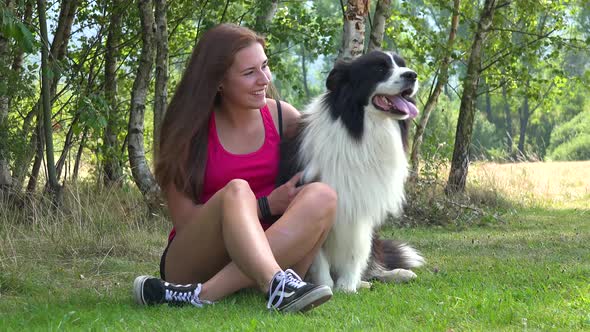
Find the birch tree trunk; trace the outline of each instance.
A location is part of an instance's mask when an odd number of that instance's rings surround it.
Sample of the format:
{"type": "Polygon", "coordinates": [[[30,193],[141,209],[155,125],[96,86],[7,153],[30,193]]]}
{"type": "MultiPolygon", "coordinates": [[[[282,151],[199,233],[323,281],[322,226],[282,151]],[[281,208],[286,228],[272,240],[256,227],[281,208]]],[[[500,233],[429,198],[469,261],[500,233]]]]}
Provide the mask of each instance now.
{"type": "Polygon", "coordinates": [[[50,84],[50,106],[53,107],[53,101],[56,95],[58,83],[61,77],[60,73],[54,64],[61,61],[65,58],[69,42],[71,35],[71,31],[77,9],[79,4],[79,0],[63,0],[61,3],[60,15],[59,16],[58,25],[54,34],[54,38],[51,44],[49,63],[50,68],[52,68],[53,78],[50,84]]]}
{"type": "MultiPolygon", "coordinates": [[[[8,126],[6,122],[9,108],[9,88],[7,80],[4,79],[0,81],[0,196],[9,190],[12,185],[12,178],[9,167],[8,152],[8,132],[8,126]]],[[[0,31],[0,73],[9,73],[9,40],[0,31]]],[[[5,11],[13,11],[13,3],[9,0],[5,1],[5,11]]]]}
{"type": "Polygon", "coordinates": [[[22,153],[18,155],[14,163],[14,167],[12,172],[13,176],[13,187],[16,191],[20,191],[22,188],[30,167],[29,166],[35,157],[37,144],[39,138],[35,129],[38,121],[39,107],[38,103],[27,115],[23,121],[22,129],[21,132],[28,140],[22,153]]]}
{"type": "Polygon", "coordinates": [[[41,114],[42,110],[40,108],[35,127],[35,132],[33,137],[34,147],[34,159],[28,183],[26,189],[27,193],[33,193],[36,189],[37,182],[43,158],[44,146],[44,138],[42,126],[43,118],[41,114]]]}
{"type": "Polygon", "coordinates": [[[493,112],[492,111],[490,87],[484,77],[482,80],[483,86],[485,90],[484,101],[485,105],[484,106],[487,120],[495,126],[497,126],[495,117],[493,112]]]}
{"type": "Polygon", "coordinates": [[[113,0],[111,3],[109,30],[106,41],[105,60],[105,82],[104,86],[105,96],[108,105],[106,117],[107,122],[104,133],[104,146],[103,151],[105,159],[103,166],[103,182],[106,186],[110,186],[121,183],[122,175],[122,167],[117,136],[120,129],[118,123],[121,116],[117,101],[117,91],[118,87],[117,76],[117,69],[120,52],[122,11],[123,3],[121,0],[113,0]]]}
{"type": "Polygon", "coordinates": [[[267,0],[263,1],[260,1],[259,4],[261,6],[259,15],[257,15],[254,29],[259,33],[266,35],[268,31],[269,26],[276,13],[278,6],[278,0],[267,0]]]}
{"type": "Polygon", "coordinates": [[[365,27],[365,18],[369,11],[369,0],[348,0],[345,12],[344,11],[343,34],[342,45],[338,57],[339,60],[350,60],[362,55],[364,51],[365,27]]]}
{"type": "Polygon", "coordinates": [[[424,133],[429,120],[430,115],[435,108],[438,102],[438,99],[444,87],[448,81],[448,72],[450,64],[450,56],[454,46],[454,42],[456,37],[459,19],[460,0],[454,0],[453,15],[452,14],[449,36],[445,53],[440,63],[438,78],[435,86],[426,103],[418,124],[414,135],[410,157],[411,170],[410,175],[411,180],[415,180],[418,175],[420,163],[420,151],[423,140],[424,133]]]}
{"type": "Polygon", "coordinates": [[[387,18],[390,14],[391,8],[391,0],[378,0],[376,6],[375,12],[373,16],[373,24],[371,32],[370,37],[368,48],[368,52],[382,49],[382,44],[385,27],[387,18]]]}
{"type": "MultiPolygon", "coordinates": [[[[67,48],[70,38],[72,25],[74,21],[75,14],[79,3],[78,0],[62,0],[61,5],[60,12],[55,33],[53,35],[53,39],[49,53],[48,64],[49,68],[54,68],[53,63],[61,61],[65,58],[67,48]]],[[[16,185],[20,190],[21,183],[24,183],[25,178],[30,167],[31,162],[35,156],[34,166],[40,164],[37,145],[43,139],[34,132],[31,135],[28,145],[22,158],[18,158],[15,162],[13,172],[16,185]]],[[[43,121],[39,114],[42,112],[42,100],[40,98],[31,111],[25,120],[25,124],[22,128],[33,128],[34,126],[27,126],[27,120],[30,125],[37,116],[37,122],[43,121]]],[[[52,101],[56,95],[57,85],[60,78],[59,71],[52,69],[53,78],[49,88],[50,102],[50,109],[52,106],[52,101]]],[[[37,180],[38,171],[35,172],[36,167],[33,167],[33,171],[31,175],[27,189],[36,187],[30,182],[37,180]]],[[[23,130],[23,135],[28,135],[30,130],[23,130]]]]}
{"type": "Polygon", "coordinates": [[[59,205],[59,196],[60,190],[57,178],[54,159],[53,137],[52,122],[52,117],[49,75],[49,59],[47,30],[46,17],[46,5],[45,0],[37,0],[37,5],[42,44],[41,48],[42,88],[43,129],[45,137],[47,177],[47,188],[52,198],[54,204],[59,205]]]}
{"type": "MultiPolygon", "coordinates": [[[[513,140],[512,117],[511,110],[507,94],[506,82],[504,81],[502,84],[502,88],[503,108],[505,117],[506,135],[506,152],[508,157],[512,159],[513,151],[513,140]]],[[[506,71],[502,70],[502,76],[505,77],[505,72],[506,71]]]]}
{"type": "Polygon", "coordinates": [[[154,158],[156,158],[159,151],[160,133],[161,124],[163,120],[167,105],[168,64],[168,55],[169,51],[168,42],[167,19],[167,5],[166,0],[155,0],[155,14],[156,32],[155,36],[157,52],[156,57],[156,76],[154,96],[153,143],[154,158]]]}
{"type": "Polygon", "coordinates": [[[455,193],[464,192],[465,188],[469,164],[469,151],[471,143],[474,118],[474,105],[477,94],[477,87],[481,69],[481,62],[483,43],[492,25],[493,17],[495,10],[496,0],[485,0],[475,34],[468,63],[466,76],[464,81],[458,121],[451,167],[449,176],[445,191],[447,195],[455,193]]]}
{"type": "Polygon", "coordinates": [[[529,91],[529,80],[527,79],[525,83],[524,98],[522,106],[519,109],[519,138],[517,146],[517,159],[521,161],[526,161],[525,149],[526,131],[528,125],[529,117],[530,119],[529,99],[528,95],[529,91]]]}
{"type": "Polygon", "coordinates": [[[137,75],[134,82],[132,90],[129,122],[128,125],[128,150],[130,166],[134,180],[147,202],[150,208],[157,208],[159,189],[154,177],[150,169],[145,156],[144,141],[144,119],[146,104],[146,99],[155,55],[154,40],[155,21],[152,0],[139,0],[138,4],[140,15],[142,31],[142,47],[137,70],[137,75]]]}

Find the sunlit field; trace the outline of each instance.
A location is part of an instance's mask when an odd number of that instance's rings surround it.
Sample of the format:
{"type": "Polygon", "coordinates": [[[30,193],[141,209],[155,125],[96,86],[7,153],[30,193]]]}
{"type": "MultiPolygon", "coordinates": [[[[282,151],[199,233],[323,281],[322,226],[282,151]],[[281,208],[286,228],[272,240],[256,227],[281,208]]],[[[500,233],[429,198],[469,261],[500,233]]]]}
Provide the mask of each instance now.
{"type": "Polygon", "coordinates": [[[543,162],[504,164],[490,163],[474,163],[469,170],[468,182],[473,185],[485,188],[493,188],[504,194],[516,203],[529,207],[550,207],[554,209],[579,208],[584,209],[590,209],[590,161],[581,161],[577,162],[543,162]]]}

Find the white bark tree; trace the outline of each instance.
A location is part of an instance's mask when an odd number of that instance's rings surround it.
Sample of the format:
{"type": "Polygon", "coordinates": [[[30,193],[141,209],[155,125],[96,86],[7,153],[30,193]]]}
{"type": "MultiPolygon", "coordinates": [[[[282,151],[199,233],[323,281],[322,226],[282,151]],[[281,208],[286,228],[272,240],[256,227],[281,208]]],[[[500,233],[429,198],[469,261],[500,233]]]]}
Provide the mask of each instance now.
{"type": "Polygon", "coordinates": [[[118,81],[117,80],[117,71],[118,61],[120,54],[120,48],[122,25],[122,8],[125,4],[120,0],[113,0],[110,4],[110,19],[105,52],[105,80],[104,89],[105,95],[108,105],[108,112],[106,116],[107,123],[104,134],[104,148],[105,160],[103,166],[103,182],[108,186],[119,183],[122,177],[122,169],[121,161],[119,157],[119,147],[117,136],[118,127],[117,123],[120,116],[117,98],[118,81]]]}
{"type": "MultiPolygon", "coordinates": [[[[8,85],[6,80],[2,80],[0,83],[0,195],[4,191],[9,190],[12,184],[12,178],[9,167],[8,154],[8,148],[6,138],[2,136],[7,135],[7,126],[6,121],[8,114],[9,106],[8,85]]],[[[0,32],[0,72],[8,73],[9,65],[9,46],[10,46],[8,38],[0,32]]],[[[6,0],[4,10],[8,11],[12,11],[14,7],[14,3],[10,0],[6,0]]]]}
{"type": "Polygon", "coordinates": [[[391,0],[378,0],[376,6],[375,12],[373,16],[372,27],[368,48],[368,52],[382,49],[383,36],[384,34],[386,23],[387,18],[390,14],[391,8],[391,0]]]}
{"type": "Polygon", "coordinates": [[[342,45],[339,52],[338,59],[349,60],[353,59],[363,54],[364,50],[365,32],[365,19],[369,11],[369,0],[348,0],[344,14],[343,30],[342,45]]]}
{"type": "Polygon", "coordinates": [[[134,181],[140,190],[149,206],[153,209],[158,207],[160,190],[151,171],[145,156],[144,137],[144,121],[147,95],[152,71],[154,63],[155,49],[154,33],[155,29],[155,20],[152,0],[139,0],[138,4],[141,22],[142,46],[137,71],[132,90],[129,121],[128,126],[128,152],[130,165],[134,181]]]}
{"type": "Polygon", "coordinates": [[[158,156],[160,137],[160,128],[166,111],[167,103],[168,73],[168,57],[169,49],[168,42],[167,19],[166,10],[167,12],[167,4],[166,0],[155,0],[155,19],[156,27],[155,40],[157,52],[156,53],[156,76],[154,96],[154,104],[153,143],[154,157],[158,156]]]}

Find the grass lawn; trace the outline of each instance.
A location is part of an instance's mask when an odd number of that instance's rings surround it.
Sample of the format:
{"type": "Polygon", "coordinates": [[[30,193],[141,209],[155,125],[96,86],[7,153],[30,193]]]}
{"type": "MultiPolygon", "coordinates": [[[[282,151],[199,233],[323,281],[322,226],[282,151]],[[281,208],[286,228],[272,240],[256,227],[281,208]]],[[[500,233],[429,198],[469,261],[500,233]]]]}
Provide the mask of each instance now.
{"type": "MultiPolygon", "coordinates": [[[[408,284],[374,284],[372,289],[353,294],[336,293],[332,301],[304,315],[283,315],[266,311],[263,295],[253,291],[241,292],[207,308],[138,307],[133,303],[131,293],[132,280],[139,274],[157,274],[159,255],[163,248],[168,227],[165,220],[142,222],[132,219],[133,209],[113,205],[106,199],[94,209],[86,208],[68,212],[71,219],[42,220],[30,218],[28,222],[15,222],[0,208],[0,330],[173,330],[398,330],[441,331],[554,330],[571,331],[590,330],[590,211],[587,192],[569,205],[560,203],[547,207],[522,207],[501,216],[505,223],[490,223],[462,228],[453,227],[385,228],[384,236],[406,240],[420,250],[427,259],[427,266],[417,270],[418,279],[408,284]],[[113,224],[113,215],[130,217],[113,224]]],[[[81,193],[80,206],[87,206],[81,193]]]]}

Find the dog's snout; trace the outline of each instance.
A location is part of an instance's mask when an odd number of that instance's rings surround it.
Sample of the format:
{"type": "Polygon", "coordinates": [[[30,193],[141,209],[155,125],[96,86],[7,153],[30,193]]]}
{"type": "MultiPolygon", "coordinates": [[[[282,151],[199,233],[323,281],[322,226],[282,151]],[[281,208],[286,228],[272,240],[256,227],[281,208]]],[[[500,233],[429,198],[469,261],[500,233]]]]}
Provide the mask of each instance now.
{"type": "Polygon", "coordinates": [[[407,71],[400,76],[403,78],[412,81],[416,81],[417,77],[417,73],[413,71],[407,71]]]}

